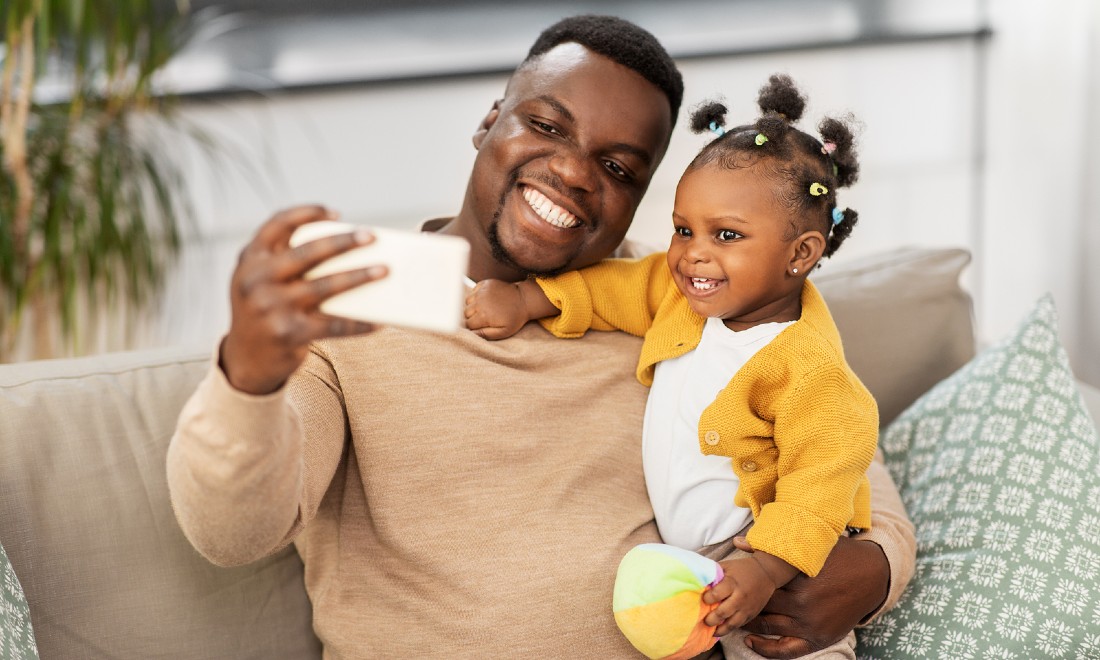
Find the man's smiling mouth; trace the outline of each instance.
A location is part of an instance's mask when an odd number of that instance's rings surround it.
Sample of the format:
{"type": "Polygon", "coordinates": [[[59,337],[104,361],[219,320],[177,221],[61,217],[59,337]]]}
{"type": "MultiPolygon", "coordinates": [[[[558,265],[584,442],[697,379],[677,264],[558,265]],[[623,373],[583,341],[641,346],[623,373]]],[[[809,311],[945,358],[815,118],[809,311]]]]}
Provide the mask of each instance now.
{"type": "Polygon", "coordinates": [[[528,186],[523,186],[523,197],[539,217],[554,226],[566,229],[580,226],[580,220],[572,213],[555,204],[548,198],[540,192],[528,186]]]}

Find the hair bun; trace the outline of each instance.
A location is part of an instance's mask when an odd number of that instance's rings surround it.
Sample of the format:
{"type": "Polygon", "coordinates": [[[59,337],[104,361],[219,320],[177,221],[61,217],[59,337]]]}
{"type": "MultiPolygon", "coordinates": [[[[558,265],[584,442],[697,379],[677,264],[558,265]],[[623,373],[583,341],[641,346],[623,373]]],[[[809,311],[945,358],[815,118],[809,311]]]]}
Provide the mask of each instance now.
{"type": "Polygon", "coordinates": [[[806,106],[806,100],[800,93],[791,78],[784,74],[774,74],[769,77],[768,83],[759,90],[758,105],[764,114],[774,113],[781,116],[787,123],[795,123],[801,118],[806,106]]]}
{"type": "Polygon", "coordinates": [[[709,102],[703,102],[692,111],[690,127],[694,133],[701,133],[710,130],[710,126],[712,122],[720,126],[725,126],[725,119],[728,109],[724,104],[718,101],[711,101],[709,102]]]}

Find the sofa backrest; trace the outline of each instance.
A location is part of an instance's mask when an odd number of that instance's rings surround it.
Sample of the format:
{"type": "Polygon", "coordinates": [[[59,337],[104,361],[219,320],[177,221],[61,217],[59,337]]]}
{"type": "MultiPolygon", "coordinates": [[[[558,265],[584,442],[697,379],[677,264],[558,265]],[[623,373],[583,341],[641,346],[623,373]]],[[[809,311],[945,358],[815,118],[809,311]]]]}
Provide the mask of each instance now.
{"type": "Polygon", "coordinates": [[[236,658],[320,659],[320,645],[312,631],[310,605],[303,586],[302,565],[293,547],[247,567],[228,569],[212,566],[193,549],[178,527],[171,509],[165,478],[165,455],[180,409],[209,366],[209,354],[181,350],[113,354],[89,358],[0,365],[0,538],[25,593],[41,658],[71,659],[236,658]]]}
{"type": "Polygon", "coordinates": [[[828,263],[812,277],[826,301],[841,333],[846,358],[853,369],[875,397],[879,407],[880,426],[885,426],[932,386],[967,363],[975,354],[972,299],[960,284],[960,274],[970,261],[970,254],[963,249],[903,248],[877,254],[836,267],[828,263]]]}

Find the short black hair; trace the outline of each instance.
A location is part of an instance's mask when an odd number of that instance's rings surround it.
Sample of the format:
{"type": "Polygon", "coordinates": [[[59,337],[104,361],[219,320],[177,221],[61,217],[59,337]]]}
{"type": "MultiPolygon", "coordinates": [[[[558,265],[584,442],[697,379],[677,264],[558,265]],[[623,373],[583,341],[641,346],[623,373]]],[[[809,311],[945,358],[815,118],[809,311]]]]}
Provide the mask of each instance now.
{"type": "Polygon", "coordinates": [[[711,131],[719,136],[704,146],[689,165],[688,171],[716,162],[730,169],[760,166],[760,172],[776,184],[776,198],[792,214],[791,236],[810,228],[822,229],[827,242],[822,257],[830,257],[848,237],[858,220],[858,213],[850,208],[838,209],[836,189],[850,186],[857,181],[860,169],[853,130],[854,118],[824,118],[817,127],[821,141],[792,125],[801,118],[806,105],[806,99],[789,76],[775,73],[759,91],[758,104],[762,113],[753,124],[725,129],[726,106],[718,101],[705,102],[692,111],[690,128],[697,133],[711,131]]]}
{"type": "Polygon", "coordinates": [[[522,63],[521,67],[562,43],[576,43],[633,70],[657,87],[665,94],[670,104],[672,125],[674,125],[683,99],[683,82],[681,74],[673,60],[661,44],[650,32],[626,20],[612,16],[586,14],[564,18],[541,32],[522,63]]]}

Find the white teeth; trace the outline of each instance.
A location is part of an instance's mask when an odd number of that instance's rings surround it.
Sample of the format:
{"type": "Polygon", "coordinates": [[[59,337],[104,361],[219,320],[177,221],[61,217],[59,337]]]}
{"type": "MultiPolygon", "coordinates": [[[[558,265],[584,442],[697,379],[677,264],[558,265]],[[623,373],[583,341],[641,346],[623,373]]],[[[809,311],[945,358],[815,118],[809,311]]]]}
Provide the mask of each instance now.
{"type": "Polygon", "coordinates": [[[713,279],[692,277],[690,280],[694,289],[704,291],[713,289],[718,286],[718,281],[713,279]]]}
{"type": "Polygon", "coordinates": [[[571,213],[553,203],[543,194],[529,187],[525,187],[523,193],[524,198],[538,215],[552,225],[563,228],[571,228],[581,225],[580,221],[571,213]]]}

